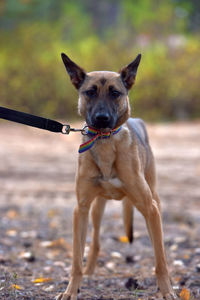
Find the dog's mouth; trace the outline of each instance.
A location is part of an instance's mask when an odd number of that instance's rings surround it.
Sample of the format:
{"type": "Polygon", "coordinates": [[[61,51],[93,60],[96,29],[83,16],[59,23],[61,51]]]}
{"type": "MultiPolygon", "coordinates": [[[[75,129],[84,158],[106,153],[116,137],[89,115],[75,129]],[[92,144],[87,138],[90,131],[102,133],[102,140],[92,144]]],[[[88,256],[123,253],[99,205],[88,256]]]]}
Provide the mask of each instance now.
{"type": "Polygon", "coordinates": [[[115,127],[115,123],[116,123],[114,119],[111,116],[110,118],[106,120],[102,119],[100,120],[99,118],[99,120],[94,117],[90,118],[89,117],[86,121],[88,126],[103,133],[107,133],[114,129],[115,127]]]}
{"type": "Polygon", "coordinates": [[[101,128],[100,126],[100,128],[93,125],[91,125],[88,123],[87,122],[87,126],[90,128],[102,133],[106,133],[110,132],[115,128],[109,127],[103,128],[105,127],[101,128]]]}
{"type": "Polygon", "coordinates": [[[100,128],[100,131],[103,133],[107,133],[111,131],[112,131],[113,128],[100,128]]]}
{"type": "Polygon", "coordinates": [[[107,133],[111,131],[112,131],[113,128],[108,127],[106,128],[93,128],[103,133],[107,133]]]}
{"type": "Polygon", "coordinates": [[[99,132],[103,133],[107,133],[111,132],[114,128],[115,127],[101,127],[87,124],[88,126],[89,127],[99,132]]]}

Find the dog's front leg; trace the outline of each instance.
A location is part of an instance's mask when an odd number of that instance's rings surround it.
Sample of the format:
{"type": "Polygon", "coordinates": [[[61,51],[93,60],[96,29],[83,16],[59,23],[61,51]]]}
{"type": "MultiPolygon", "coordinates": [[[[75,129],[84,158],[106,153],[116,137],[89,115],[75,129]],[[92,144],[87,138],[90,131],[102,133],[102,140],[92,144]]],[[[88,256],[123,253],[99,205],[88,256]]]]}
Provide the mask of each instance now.
{"type": "Polygon", "coordinates": [[[106,202],[106,199],[105,199],[101,197],[97,197],[93,203],[92,205],[92,209],[91,214],[93,226],[92,237],[92,241],[90,246],[90,250],[88,256],[87,263],[84,272],[85,275],[92,275],[94,272],[98,255],[100,247],[99,237],[101,220],[103,215],[106,202]]]}
{"type": "Polygon", "coordinates": [[[83,273],[82,268],[83,258],[86,238],[88,223],[88,216],[91,203],[94,198],[93,188],[88,186],[87,182],[80,182],[78,179],[77,184],[77,194],[78,204],[74,210],[73,219],[73,254],[72,269],[70,278],[68,286],[65,292],[61,294],[57,297],[57,300],[76,300],[78,291],[81,281],[83,273]]]}
{"type": "Polygon", "coordinates": [[[69,283],[67,288],[65,292],[61,294],[57,297],[57,300],[76,300],[77,298],[77,294],[82,277],[82,267],[83,255],[85,243],[87,229],[88,221],[88,213],[89,209],[90,208],[79,205],[74,209],[73,222],[73,258],[71,275],[69,283]]]}

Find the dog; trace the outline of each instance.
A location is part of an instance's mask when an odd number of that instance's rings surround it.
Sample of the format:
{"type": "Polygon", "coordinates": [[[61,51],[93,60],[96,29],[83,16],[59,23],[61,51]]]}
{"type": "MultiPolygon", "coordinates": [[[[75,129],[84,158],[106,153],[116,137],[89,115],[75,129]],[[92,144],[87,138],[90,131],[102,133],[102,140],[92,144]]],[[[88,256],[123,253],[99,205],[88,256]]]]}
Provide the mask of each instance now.
{"type": "Polygon", "coordinates": [[[144,122],[140,119],[130,118],[130,107],[128,93],[135,81],[137,71],[141,58],[140,54],[129,64],[120,70],[119,73],[107,71],[96,71],[87,73],[62,52],[62,59],[72,83],[79,92],[78,109],[79,113],[85,120],[88,127],[87,134],[83,136],[83,142],[79,151],[78,168],[76,176],[76,188],[77,204],[73,216],[73,256],[71,276],[66,291],[58,296],[56,300],[76,299],[83,274],[89,275],[93,274],[100,246],[99,239],[100,225],[106,201],[110,199],[123,200],[125,230],[130,242],[132,242],[133,236],[132,223],[133,207],[136,207],[145,219],[150,238],[154,249],[155,257],[155,270],[158,286],[164,299],[170,300],[177,299],[170,282],[163,241],[163,233],[161,219],[160,201],[156,189],[156,180],[155,163],[144,122]],[[92,241],[85,270],[82,266],[90,206],[93,225],[92,241]]]}

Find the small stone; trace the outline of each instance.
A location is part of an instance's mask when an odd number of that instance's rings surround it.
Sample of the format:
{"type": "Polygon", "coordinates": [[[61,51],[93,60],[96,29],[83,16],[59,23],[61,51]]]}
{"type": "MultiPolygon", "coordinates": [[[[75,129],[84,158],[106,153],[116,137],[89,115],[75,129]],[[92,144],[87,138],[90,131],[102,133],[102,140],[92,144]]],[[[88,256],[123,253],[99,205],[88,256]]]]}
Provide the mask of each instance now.
{"type": "Polygon", "coordinates": [[[111,262],[109,262],[106,264],[106,268],[110,270],[113,270],[115,267],[115,263],[111,262]]]}
{"type": "Polygon", "coordinates": [[[26,248],[30,248],[32,245],[33,244],[29,241],[25,241],[24,243],[23,241],[23,246],[26,248]]]}
{"type": "Polygon", "coordinates": [[[23,258],[28,262],[34,262],[36,259],[32,252],[25,252],[21,253],[20,257],[23,258]]]}
{"type": "Polygon", "coordinates": [[[5,264],[7,260],[3,255],[0,255],[0,264],[5,264]]]}
{"type": "Polygon", "coordinates": [[[114,251],[112,252],[111,253],[111,257],[116,258],[121,258],[122,257],[121,253],[114,251]]]}
{"type": "Polygon", "coordinates": [[[52,241],[42,241],[40,244],[41,247],[43,247],[47,248],[52,246],[52,241]]]}
{"type": "Polygon", "coordinates": [[[181,279],[179,283],[180,285],[181,286],[185,286],[186,282],[185,278],[184,280],[183,278],[182,281],[181,279]]]}
{"type": "Polygon", "coordinates": [[[176,251],[178,247],[178,245],[176,244],[172,244],[170,247],[171,252],[172,251],[176,251]]]}
{"type": "Polygon", "coordinates": [[[128,279],[125,283],[125,287],[129,290],[134,290],[138,288],[139,286],[138,281],[135,279],[131,277],[129,278],[128,279]]]}
{"type": "Polygon", "coordinates": [[[20,233],[20,236],[23,238],[36,238],[37,234],[37,232],[33,230],[29,231],[24,231],[20,233]]]}
{"type": "Polygon", "coordinates": [[[174,263],[173,261],[174,266],[180,266],[180,267],[184,266],[184,265],[183,261],[179,260],[174,260],[174,263]]]}
{"type": "Polygon", "coordinates": [[[64,277],[61,283],[61,284],[68,285],[69,281],[67,277],[64,277]]]}
{"type": "Polygon", "coordinates": [[[134,231],[134,238],[136,239],[140,237],[141,236],[141,232],[137,231],[134,231]]]}
{"type": "Polygon", "coordinates": [[[196,272],[200,272],[200,263],[198,264],[197,264],[196,268],[196,272]]]}
{"type": "Polygon", "coordinates": [[[178,236],[174,238],[174,242],[178,244],[181,243],[185,242],[186,240],[186,238],[182,236],[178,236]]]}
{"type": "Polygon", "coordinates": [[[136,255],[134,258],[135,261],[140,261],[141,260],[141,256],[140,255],[136,255]]]}
{"type": "Polygon", "coordinates": [[[46,266],[42,269],[47,273],[53,272],[52,271],[52,267],[50,266],[46,266]]]}
{"type": "Polygon", "coordinates": [[[49,287],[44,288],[45,291],[50,292],[54,290],[54,285],[50,285],[49,287]]]}
{"type": "Polygon", "coordinates": [[[200,255],[200,248],[196,248],[195,250],[195,254],[200,255]]]}
{"type": "Polygon", "coordinates": [[[55,266],[62,267],[64,268],[65,267],[65,263],[61,261],[56,261],[52,264],[55,266]]]}
{"type": "Polygon", "coordinates": [[[129,264],[133,264],[135,261],[133,257],[134,256],[127,255],[125,259],[125,262],[129,264]]]}
{"type": "Polygon", "coordinates": [[[179,290],[181,288],[177,285],[173,285],[173,290],[179,290]]]}
{"type": "Polygon", "coordinates": [[[89,246],[85,246],[84,253],[84,257],[87,257],[89,253],[90,249],[90,247],[89,246]]]}

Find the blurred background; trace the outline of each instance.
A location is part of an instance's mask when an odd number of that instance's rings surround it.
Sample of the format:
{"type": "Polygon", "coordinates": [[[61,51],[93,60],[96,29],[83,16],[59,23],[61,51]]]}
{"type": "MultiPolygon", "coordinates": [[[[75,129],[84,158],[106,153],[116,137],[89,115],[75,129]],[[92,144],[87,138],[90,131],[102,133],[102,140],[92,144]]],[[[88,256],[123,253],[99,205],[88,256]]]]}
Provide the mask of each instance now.
{"type": "MultiPolygon", "coordinates": [[[[164,236],[170,271],[174,287],[183,300],[200,300],[200,217],[199,210],[200,188],[200,87],[200,0],[100,0],[0,0],[0,105],[30,113],[68,122],[78,129],[81,123],[77,115],[77,92],[71,83],[61,60],[60,53],[64,52],[87,71],[100,70],[117,71],[134,59],[138,53],[142,53],[142,60],[139,68],[135,87],[130,93],[133,116],[144,118],[147,123],[152,147],[155,155],[158,178],[158,191],[161,198],[163,212],[164,236]]],[[[19,299],[51,299],[66,288],[71,267],[72,247],[72,222],[73,208],[76,204],[75,187],[75,170],[80,142],[80,134],[72,134],[68,136],[56,134],[0,119],[0,299],[8,300],[19,299]]],[[[117,201],[109,201],[101,228],[102,248],[97,266],[98,279],[85,279],[81,292],[85,299],[119,299],[120,292],[123,299],[159,300],[160,296],[156,289],[153,254],[143,219],[137,211],[135,217],[135,240],[132,246],[122,245],[124,232],[121,214],[121,203],[117,201]]],[[[86,253],[91,239],[89,233],[87,237],[86,253]]]]}
{"type": "Polygon", "coordinates": [[[124,65],[132,61],[139,52],[143,55],[138,74],[136,87],[131,94],[131,103],[134,107],[133,115],[142,117],[149,121],[188,120],[200,118],[200,91],[199,87],[200,69],[200,2],[196,0],[134,0],[103,0],[99,1],[87,0],[56,0],[0,0],[0,99],[1,105],[45,116],[66,119],[77,118],[77,93],[69,80],[61,61],[60,55],[63,51],[87,71],[100,70],[110,70],[117,71],[124,65]]]}

